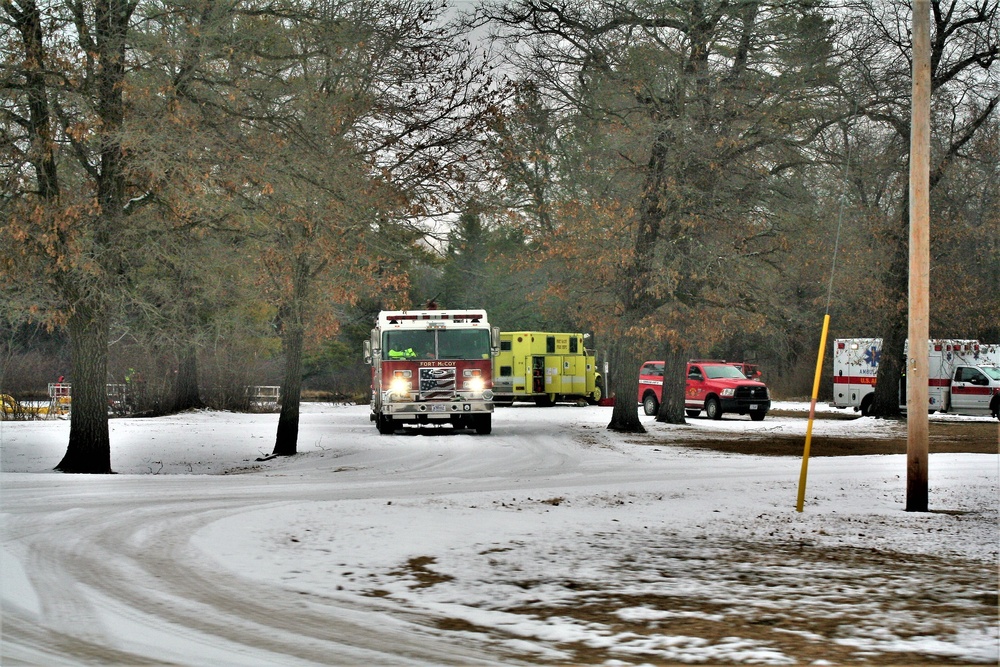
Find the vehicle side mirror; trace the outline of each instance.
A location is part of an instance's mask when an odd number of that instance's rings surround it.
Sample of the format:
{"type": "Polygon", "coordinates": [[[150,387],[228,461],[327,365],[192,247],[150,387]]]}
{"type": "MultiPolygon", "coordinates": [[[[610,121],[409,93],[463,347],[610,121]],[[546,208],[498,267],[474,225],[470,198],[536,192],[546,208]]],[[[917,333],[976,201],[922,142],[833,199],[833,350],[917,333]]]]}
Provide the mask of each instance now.
{"type": "Polygon", "coordinates": [[[371,342],[367,340],[363,342],[363,348],[364,360],[366,364],[371,364],[372,360],[372,355],[371,342]]]}
{"type": "Polygon", "coordinates": [[[492,327],[490,333],[491,339],[491,354],[495,357],[499,355],[500,349],[500,332],[499,327],[492,327]]]}

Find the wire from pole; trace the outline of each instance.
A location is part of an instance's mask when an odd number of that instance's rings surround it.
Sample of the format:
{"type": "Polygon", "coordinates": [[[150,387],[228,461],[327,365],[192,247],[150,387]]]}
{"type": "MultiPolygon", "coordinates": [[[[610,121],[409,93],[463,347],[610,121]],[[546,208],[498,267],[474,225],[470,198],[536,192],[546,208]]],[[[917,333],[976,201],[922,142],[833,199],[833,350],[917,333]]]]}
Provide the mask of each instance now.
{"type": "MultiPolygon", "coordinates": [[[[796,512],[803,512],[807,474],[816,404],[822,372],[826,341],[829,329],[830,317],[830,309],[839,248],[839,242],[842,230],[847,186],[849,182],[850,168],[853,146],[848,137],[847,142],[847,156],[839,207],[837,225],[826,305],[818,354],[803,454],[796,506],[796,512]]],[[[857,115],[858,100],[855,100],[854,112],[852,117],[857,115]]]]}
{"type": "MultiPolygon", "coordinates": [[[[827,298],[826,303],[825,314],[829,315],[831,303],[839,249],[839,242],[841,235],[844,213],[846,196],[846,190],[848,186],[850,174],[850,168],[853,150],[853,145],[847,137],[847,157],[838,213],[837,226],[829,281],[827,298]]],[[[852,117],[856,116],[858,107],[858,101],[856,98],[852,117]]]]}

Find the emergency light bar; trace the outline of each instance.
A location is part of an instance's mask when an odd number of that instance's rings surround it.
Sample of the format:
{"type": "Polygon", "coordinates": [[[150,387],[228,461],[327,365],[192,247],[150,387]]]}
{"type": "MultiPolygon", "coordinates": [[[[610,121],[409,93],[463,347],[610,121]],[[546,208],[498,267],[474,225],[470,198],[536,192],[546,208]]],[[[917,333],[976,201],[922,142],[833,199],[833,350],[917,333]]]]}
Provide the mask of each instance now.
{"type": "Polygon", "coordinates": [[[404,313],[388,315],[387,320],[389,324],[398,324],[402,321],[420,321],[449,320],[457,322],[467,321],[478,322],[485,319],[485,313],[479,312],[462,312],[452,313],[445,311],[429,311],[431,312],[409,313],[404,313]]]}
{"type": "MultiPolygon", "coordinates": [[[[945,351],[950,351],[959,352],[966,351],[979,352],[980,347],[978,343],[953,343],[943,344],[940,342],[932,342],[933,350],[938,352],[945,351]]],[[[836,346],[837,350],[842,350],[846,348],[846,343],[842,341],[837,341],[836,346]]],[[[855,350],[861,349],[857,342],[850,342],[850,349],[855,350]]],[[[696,360],[692,360],[693,364],[696,360]]]]}

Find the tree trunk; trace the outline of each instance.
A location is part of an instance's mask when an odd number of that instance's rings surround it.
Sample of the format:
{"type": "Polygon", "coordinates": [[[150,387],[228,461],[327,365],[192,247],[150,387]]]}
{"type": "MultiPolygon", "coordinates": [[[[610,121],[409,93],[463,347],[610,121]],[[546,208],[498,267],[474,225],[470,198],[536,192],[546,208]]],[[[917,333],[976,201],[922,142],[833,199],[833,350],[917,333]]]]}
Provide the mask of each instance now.
{"type": "Polygon", "coordinates": [[[687,352],[672,344],[668,344],[664,358],[665,362],[663,384],[661,394],[662,399],[655,421],[666,423],[677,424],[686,424],[684,407],[686,384],[687,361],[689,356],[687,352]]]}
{"type": "Polygon", "coordinates": [[[71,422],[68,448],[62,460],[54,469],[68,473],[88,473],[105,474],[112,473],[110,461],[110,444],[108,422],[107,375],[109,319],[101,309],[83,304],[78,304],[68,323],[72,354],[71,422]]]}
{"type": "Polygon", "coordinates": [[[632,322],[637,322],[656,309],[657,300],[650,294],[650,285],[653,272],[654,250],[659,237],[663,217],[661,196],[662,182],[670,137],[666,129],[660,127],[654,138],[647,167],[636,236],[633,246],[634,256],[624,272],[619,291],[624,313],[619,322],[619,335],[613,338],[610,351],[612,387],[616,387],[616,397],[609,429],[615,431],[644,433],[645,429],[639,419],[637,406],[639,367],[647,359],[639,358],[642,347],[630,332],[632,322]]]}
{"type": "Polygon", "coordinates": [[[24,46],[24,89],[28,99],[28,134],[31,139],[31,149],[28,156],[34,166],[39,198],[49,202],[59,197],[59,181],[54,149],[56,143],[52,136],[52,131],[48,95],[45,77],[45,64],[47,60],[44,47],[43,20],[37,2],[22,3],[21,11],[16,13],[16,26],[20,32],[24,46]]]}
{"type": "Polygon", "coordinates": [[[898,231],[890,241],[890,247],[896,248],[883,282],[886,293],[887,314],[882,331],[882,343],[875,387],[869,414],[876,417],[898,417],[901,413],[900,406],[899,383],[904,364],[904,348],[908,326],[908,294],[909,248],[908,236],[909,216],[908,193],[904,193],[898,231]]]}
{"type": "Polygon", "coordinates": [[[614,339],[609,351],[610,361],[609,373],[612,377],[611,387],[615,388],[615,398],[611,421],[606,427],[610,430],[620,432],[645,433],[646,431],[640,421],[638,413],[637,395],[639,368],[643,360],[639,359],[636,346],[629,335],[622,335],[614,339]]]}
{"type": "Polygon", "coordinates": [[[174,387],[174,401],[173,410],[177,412],[192,409],[200,409],[205,407],[199,393],[197,357],[197,348],[193,345],[188,345],[181,352],[178,364],[178,369],[174,387]]]}
{"type": "Polygon", "coordinates": [[[301,323],[290,323],[284,328],[283,343],[285,358],[285,370],[281,393],[281,407],[275,444],[272,454],[278,456],[289,456],[297,454],[297,440],[299,421],[302,372],[302,361],[304,332],[301,323]]]}
{"type": "Polygon", "coordinates": [[[94,43],[97,53],[95,74],[96,108],[100,121],[100,169],[95,186],[99,213],[92,218],[91,252],[100,269],[100,275],[73,278],[67,291],[74,309],[68,321],[73,359],[70,439],[66,454],[56,469],[64,472],[83,473],[111,473],[108,421],[107,370],[110,313],[96,293],[100,289],[112,289],[121,284],[125,268],[118,245],[124,228],[123,211],[126,200],[124,166],[126,151],[122,149],[120,132],[124,123],[125,108],[123,83],[125,68],[126,35],[134,6],[127,0],[104,0],[94,4],[94,43]],[[79,292],[88,295],[80,299],[74,298],[79,292]],[[91,280],[95,283],[79,285],[91,280]]]}
{"type": "Polygon", "coordinates": [[[869,415],[877,417],[896,417],[901,416],[899,388],[901,376],[905,365],[904,348],[908,326],[905,310],[903,316],[889,323],[883,335],[875,388],[869,415]]]}

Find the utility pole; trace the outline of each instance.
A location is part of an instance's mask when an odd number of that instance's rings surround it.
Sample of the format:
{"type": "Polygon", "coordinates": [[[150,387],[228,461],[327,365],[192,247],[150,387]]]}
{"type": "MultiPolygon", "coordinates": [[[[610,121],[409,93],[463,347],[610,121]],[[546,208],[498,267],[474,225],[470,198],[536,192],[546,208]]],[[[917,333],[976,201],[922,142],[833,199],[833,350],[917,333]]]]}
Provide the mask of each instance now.
{"type": "Polygon", "coordinates": [[[907,449],[907,474],[906,511],[926,512],[928,508],[928,375],[929,301],[929,241],[930,75],[930,43],[929,26],[930,0],[913,0],[912,29],[912,93],[909,198],[910,227],[909,234],[908,355],[906,366],[908,444],[907,449]]]}

